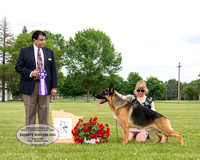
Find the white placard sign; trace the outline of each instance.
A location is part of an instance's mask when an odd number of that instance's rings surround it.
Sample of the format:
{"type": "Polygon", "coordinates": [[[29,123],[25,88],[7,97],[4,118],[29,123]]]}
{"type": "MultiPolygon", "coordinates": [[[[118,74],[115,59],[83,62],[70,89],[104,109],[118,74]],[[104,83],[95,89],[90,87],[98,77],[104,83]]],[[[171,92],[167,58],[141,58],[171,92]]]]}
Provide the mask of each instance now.
{"type": "Polygon", "coordinates": [[[71,133],[77,123],[78,123],[79,119],[81,119],[84,117],[82,116],[76,116],[71,113],[67,112],[65,112],[62,110],[60,111],[52,111],[52,126],[58,130],[59,136],[55,143],[75,143],[72,133],[71,133]]]}
{"type": "Polygon", "coordinates": [[[58,140],[59,139],[73,138],[72,137],[72,132],[71,134],[72,126],[72,118],[54,118],[54,127],[58,130],[59,134],[58,140]]]}

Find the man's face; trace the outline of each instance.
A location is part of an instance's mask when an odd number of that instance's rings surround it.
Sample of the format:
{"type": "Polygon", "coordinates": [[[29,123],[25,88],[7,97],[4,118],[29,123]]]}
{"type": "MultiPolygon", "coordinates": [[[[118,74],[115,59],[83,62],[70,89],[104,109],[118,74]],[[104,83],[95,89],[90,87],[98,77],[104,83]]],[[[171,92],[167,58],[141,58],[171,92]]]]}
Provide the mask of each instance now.
{"type": "Polygon", "coordinates": [[[41,35],[39,35],[37,40],[35,39],[33,39],[33,41],[36,47],[39,48],[43,48],[45,44],[45,36],[41,35]]]}

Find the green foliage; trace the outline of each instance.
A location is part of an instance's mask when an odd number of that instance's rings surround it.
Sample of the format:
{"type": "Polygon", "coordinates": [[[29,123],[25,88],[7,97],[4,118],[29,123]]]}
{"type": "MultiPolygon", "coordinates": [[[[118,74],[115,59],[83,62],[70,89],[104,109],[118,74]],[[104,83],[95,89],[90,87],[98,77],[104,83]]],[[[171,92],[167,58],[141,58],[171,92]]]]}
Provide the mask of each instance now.
{"type": "Polygon", "coordinates": [[[14,95],[18,93],[18,89],[19,79],[20,81],[18,74],[16,74],[14,67],[12,64],[8,63],[9,64],[0,65],[0,77],[4,77],[2,76],[4,75],[7,86],[7,90],[8,88],[13,94],[14,95]]]}
{"type": "Polygon", "coordinates": [[[0,73],[1,89],[2,101],[5,101],[5,89],[8,89],[8,84],[9,78],[8,78],[12,73],[10,71],[11,69],[9,64],[8,63],[10,56],[9,51],[8,53],[9,49],[13,42],[12,41],[13,33],[12,35],[9,31],[9,27],[8,23],[6,19],[6,17],[3,17],[5,18],[1,21],[0,22],[0,73]]]}
{"type": "Polygon", "coordinates": [[[75,98],[77,96],[82,96],[86,91],[82,86],[79,80],[80,80],[79,74],[76,74],[72,75],[68,75],[64,78],[64,82],[63,86],[60,90],[62,94],[62,95],[67,96],[71,96],[75,98]]]}
{"type": "MultiPolygon", "coordinates": [[[[128,82],[123,80],[123,78],[120,82],[120,83],[117,87],[115,84],[115,90],[120,93],[124,95],[126,95],[130,94],[130,91],[126,91],[129,90],[128,82]]],[[[133,89],[132,92],[131,94],[133,94],[133,89]]]]}
{"type": "MultiPolygon", "coordinates": [[[[46,35],[45,47],[47,47],[53,50],[54,52],[54,54],[56,62],[57,71],[60,71],[61,69],[64,65],[64,61],[63,61],[65,49],[65,42],[64,37],[60,34],[54,34],[49,31],[43,31],[47,34],[46,35]]],[[[59,77],[58,78],[59,80],[59,77]]]]}
{"type": "Polygon", "coordinates": [[[170,79],[169,81],[165,83],[165,84],[167,88],[167,99],[173,100],[177,99],[178,95],[178,81],[175,79],[170,79]]]}
{"type": "Polygon", "coordinates": [[[189,85],[183,89],[183,93],[185,93],[187,97],[191,100],[194,99],[194,96],[197,96],[197,91],[196,91],[194,86],[190,85],[189,85]]]}
{"type": "Polygon", "coordinates": [[[191,82],[195,87],[195,89],[198,95],[200,95],[200,79],[198,79],[196,80],[191,82]]]}
{"type": "Polygon", "coordinates": [[[138,81],[142,80],[142,77],[138,74],[140,73],[134,72],[130,72],[128,76],[127,81],[124,81],[122,77],[121,80],[119,77],[119,84],[115,84],[114,82],[115,86],[116,91],[117,91],[122,94],[124,95],[133,94],[133,92],[138,81]]]}
{"type": "Polygon", "coordinates": [[[24,27],[23,25],[22,34],[28,33],[28,31],[25,25],[24,27]]]}
{"type": "Polygon", "coordinates": [[[162,96],[163,98],[165,91],[166,88],[163,82],[157,79],[159,78],[156,77],[149,77],[146,82],[148,90],[149,90],[148,96],[153,98],[156,99],[161,99],[162,96]]]}
{"type": "Polygon", "coordinates": [[[69,73],[80,72],[88,76],[95,75],[103,75],[107,73],[109,74],[117,72],[117,71],[122,68],[120,67],[121,61],[121,54],[116,52],[114,48],[114,46],[111,42],[110,38],[104,33],[100,31],[96,31],[93,29],[90,29],[86,30],[80,31],[75,35],[74,39],[70,38],[67,44],[66,49],[66,63],[69,73]]]}
{"type": "Polygon", "coordinates": [[[99,80],[103,78],[106,74],[110,75],[115,73],[121,69],[120,63],[121,64],[122,59],[121,54],[115,51],[114,46],[111,42],[110,38],[104,33],[98,30],[97,31],[93,29],[89,29],[81,31],[77,33],[76,33],[74,38],[70,38],[66,46],[65,63],[67,68],[68,74],[80,73],[81,77],[81,83],[84,84],[87,89],[87,99],[89,102],[89,96],[91,87],[95,84],[96,85],[99,80]]]}
{"type": "Polygon", "coordinates": [[[195,100],[193,99],[198,99],[197,97],[199,96],[199,101],[200,99],[200,79],[198,79],[193,81],[183,89],[183,93],[186,94],[186,98],[191,100],[191,99],[195,100]]]}
{"type": "Polygon", "coordinates": [[[105,88],[109,88],[108,87],[111,82],[114,84],[118,85],[121,78],[122,77],[117,76],[119,75],[112,74],[108,76],[105,76],[103,75],[98,78],[97,81],[93,82],[91,86],[91,90],[90,92],[92,96],[94,96],[98,93],[102,92],[102,90],[107,89],[105,88]]]}
{"type": "Polygon", "coordinates": [[[127,88],[128,87],[126,91],[128,95],[129,94],[133,94],[133,92],[135,89],[136,85],[138,81],[142,80],[142,77],[138,75],[140,74],[135,72],[130,72],[127,79],[128,84],[127,88]]]}

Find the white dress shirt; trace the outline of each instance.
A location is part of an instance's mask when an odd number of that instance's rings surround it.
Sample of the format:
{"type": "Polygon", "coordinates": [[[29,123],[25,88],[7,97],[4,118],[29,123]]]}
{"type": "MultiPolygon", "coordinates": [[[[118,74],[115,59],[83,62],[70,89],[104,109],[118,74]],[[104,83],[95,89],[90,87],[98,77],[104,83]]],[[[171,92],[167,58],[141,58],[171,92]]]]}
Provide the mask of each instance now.
{"type": "MultiPolygon", "coordinates": [[[[36,65],[36,69],[38,67],[37,64],[37,55],[38,49],[34,44],[34,52],[36,65]]],[[[42,49],[43,48],[40,48],[41,57],[42,59],[43,67],[44,69],[44,55],[42,49]]]]}
{"type": "MultiPolygon", "coordinates": [[[[37,55],[38,49],[33,43],[34,49],[34,54],[35,58],[36,68],[38,67],[37,64],[37,55]]],[[[44,56],[42,48],[40,48],[41,57],[42,59],[43,67],[44,69],[44,56]]],[[[32,71],[30,74],[30,77],[32,77],[32,71]]]]}

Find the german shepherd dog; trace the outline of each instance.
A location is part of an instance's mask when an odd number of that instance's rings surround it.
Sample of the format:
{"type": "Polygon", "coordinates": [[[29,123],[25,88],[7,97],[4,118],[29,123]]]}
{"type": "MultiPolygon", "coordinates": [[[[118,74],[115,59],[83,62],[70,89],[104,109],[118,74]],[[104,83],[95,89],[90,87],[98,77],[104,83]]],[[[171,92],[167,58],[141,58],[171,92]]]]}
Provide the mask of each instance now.
{"type": "Polygon", "coordinates": [[[131,128],[144,129],[149,133],[157,137],[157,138],[154,142],[154,143],[158,142],[165,143],[163,144],[168,143],[168,136],[174,136],[178,138],[180,142],[181,145],[183,145],[183,139],[181,134],[174,131],[171,127],[169,120],[165,117],[157,112],[152,110],[147,107],[144,107],[138,104],[132,104],[122,99],[116,94],[115,95],[114,85],[111,83],[109,87],[101,93],[97,95],[96,96],[97,99],[101,99],[99,103],[97,104],[102,104],[106,102],[108,102],[114,118],[116,119],[117,123],[121,126],[122,132],[122,139],[123,139],[122,143],[128,143],[129,130],[130,126],[131,128]],[[164,134],[162,136],[158,133],[160,132],[164,134]]]}

